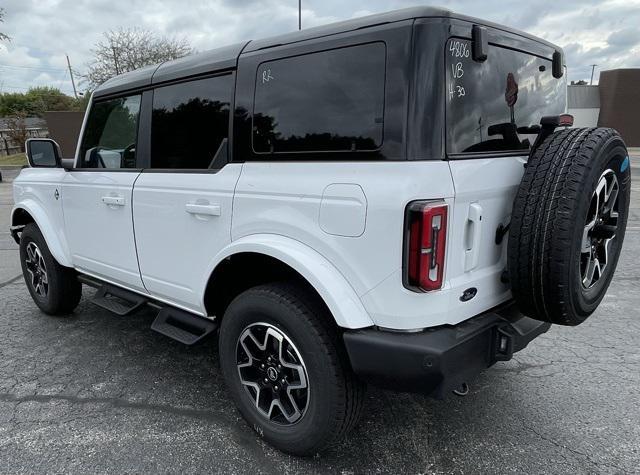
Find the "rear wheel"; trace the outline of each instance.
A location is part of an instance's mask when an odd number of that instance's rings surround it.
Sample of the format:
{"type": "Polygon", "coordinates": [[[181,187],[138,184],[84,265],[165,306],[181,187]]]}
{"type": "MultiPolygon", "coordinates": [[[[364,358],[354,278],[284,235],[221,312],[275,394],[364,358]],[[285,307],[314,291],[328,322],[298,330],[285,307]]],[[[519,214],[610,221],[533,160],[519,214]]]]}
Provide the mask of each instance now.
{"type": "Polygon", "coordinates": [[[62,315],[71,313],[79,303],[82,291],[82,285],[77,279],[75,270],[60,265],[51,254],[39,228],[33,222],[25,226],[20,238],[20,256],[24,279],[28,289],[36,305],[45,313],[52,315],[62,315]]]}
{"type": "Polygon", "coordinates": [[[514,203],[508,247],[509,275],[513,294],[522,312],[536,319],[564,325],[579,325],[597,308],[606,293],[618,261],[624,237],[630,201],[630,171],[628,154],[623,141],[615,130],[603,128],[564,129],[549,136],[530,158],[514,203]]]}
{"type": "Polygon", "coordinates": [[[229,306],[222,321],[219,342],[221,367],[233,399],[243,416],[254,430],[269,443],[282,451],[297,455],[312,455],[338,441],[358,420],[364,400],[364,385],[355,379],[336,331],[324,306],[312,295],[295,286],[285,283],[258,286],[239,295],[229,306]]]}

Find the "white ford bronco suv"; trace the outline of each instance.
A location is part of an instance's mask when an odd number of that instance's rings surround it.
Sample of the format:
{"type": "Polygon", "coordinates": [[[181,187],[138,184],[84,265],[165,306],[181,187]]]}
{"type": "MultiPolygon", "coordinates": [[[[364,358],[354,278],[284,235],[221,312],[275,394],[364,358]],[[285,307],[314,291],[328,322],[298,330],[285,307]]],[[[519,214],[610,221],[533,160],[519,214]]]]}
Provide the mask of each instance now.
{"type": "Polygon", "coordinates": [[[189,345],[217,335],[220,365],[233,400],[252,428],[273,446],[293,454],[313,454],[338,440],[359,419],[366,383],[439,397],[464,387],[469,378],[498,361],[507,360],[553,324],[578,325],[597,308],[613,276],[624,237],[630,194],[629,161],[624,143],[614,129],[573,127],[566,110],[566,79],[562,49],[528,34],[440,9],[420,6],[217,49],[127,73],[109,80],[94,91],[74,159],[63,159],[55,142],[36,138],[26,143],[29,165],[14,182],[13,236],[18,241],[26,285],[41,311],[55,316],[72,312],[81,298],[82,284],[98,288],[92,302],[124,317],[148,304],[159,311],[151,329],[189,345]]]}

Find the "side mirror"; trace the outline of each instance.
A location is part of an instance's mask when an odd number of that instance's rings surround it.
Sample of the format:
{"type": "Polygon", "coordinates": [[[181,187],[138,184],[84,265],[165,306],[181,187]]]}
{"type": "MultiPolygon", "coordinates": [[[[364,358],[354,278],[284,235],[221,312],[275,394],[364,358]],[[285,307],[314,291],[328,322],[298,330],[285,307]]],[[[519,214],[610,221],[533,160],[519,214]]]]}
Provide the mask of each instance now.
{"type": "Polygon", "coordinates": [[[49,167],[47,168],[61,167],[61,154],[59,146],[53,139],[36,138],[38,139],[27,139],[26,144],[26,153],[29,165],[32,167],[49,167]]]}

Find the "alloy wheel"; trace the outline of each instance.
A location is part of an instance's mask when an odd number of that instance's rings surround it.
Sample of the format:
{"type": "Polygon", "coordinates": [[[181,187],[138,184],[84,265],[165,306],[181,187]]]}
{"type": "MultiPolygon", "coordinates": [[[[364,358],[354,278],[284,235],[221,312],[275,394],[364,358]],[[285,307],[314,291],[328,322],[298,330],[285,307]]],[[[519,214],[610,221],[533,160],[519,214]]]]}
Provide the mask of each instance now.
{"type": "Polygon", "coordinates": [[[309,382],[306,367],[299,352],[289,337],[281,329],[263,322],[249,325],[241,332],[236,345],[236,362],[240,381],[259,413],[271,422],[282,425],[291,425],[299,421],[304,415],[309,403],[309,382]]]}
{"type": "Polygon", "coordinates": [[[32,287],[37,295],[41,297],[47,297],[49,287],[47,271],[45,262],[41,252],[35,242],[31,241],[26,245],[26,257],[25,262],[27,271],[29,275],[32,287]]]}
{"type": "Polygon", "coordinates": [[[620,188],[615,172],[608,168],[600,177],[591,199],[590,205],[583,231],[580,262],[581,276],[583,288],[590,289],[602,278],[611,259],[610,252],[611,245],[616,236],[618,220],[618,197],[620,188]]]}

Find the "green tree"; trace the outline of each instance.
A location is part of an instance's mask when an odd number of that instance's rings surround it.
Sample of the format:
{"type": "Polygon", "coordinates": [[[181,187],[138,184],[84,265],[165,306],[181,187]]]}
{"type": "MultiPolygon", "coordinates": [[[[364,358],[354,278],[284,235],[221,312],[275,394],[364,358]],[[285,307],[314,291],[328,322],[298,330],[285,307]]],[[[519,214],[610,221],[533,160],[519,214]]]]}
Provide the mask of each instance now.
{"type": "Polygon", "coordinates": [[[84,110],[86,107],[86,99],[75,99],[63,93],[57,88],[47,86],[31,88],[25,93],[9,93],[0,95],[0,116],[8,116],[19,112],[27,114],[28,117],[38,116],[42,116],[45,111],[57,111],[84,110]]]}

